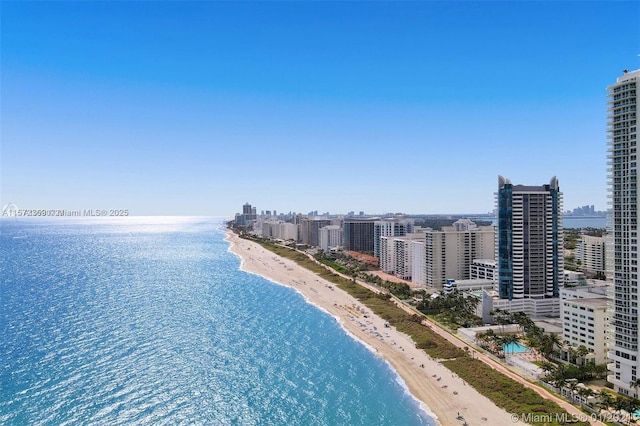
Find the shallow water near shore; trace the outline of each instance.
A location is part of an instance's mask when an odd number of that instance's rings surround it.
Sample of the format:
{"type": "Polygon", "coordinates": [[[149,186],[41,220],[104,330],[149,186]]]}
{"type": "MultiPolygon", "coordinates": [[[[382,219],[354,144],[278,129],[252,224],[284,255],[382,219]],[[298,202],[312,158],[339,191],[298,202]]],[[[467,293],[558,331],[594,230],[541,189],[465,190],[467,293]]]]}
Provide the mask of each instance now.
{"type": "Polygon", "coordinates": [[[239,271],[239,259],[227,250],[220,219],[182,218],[133,218],[121,220],[0,220],[0,355],[0,424],[323,424],[432,425],[436,423],[407,392],[393,369],[345,333],[333,317],[306,303],[299,293],[255,275],[239,271]]]}

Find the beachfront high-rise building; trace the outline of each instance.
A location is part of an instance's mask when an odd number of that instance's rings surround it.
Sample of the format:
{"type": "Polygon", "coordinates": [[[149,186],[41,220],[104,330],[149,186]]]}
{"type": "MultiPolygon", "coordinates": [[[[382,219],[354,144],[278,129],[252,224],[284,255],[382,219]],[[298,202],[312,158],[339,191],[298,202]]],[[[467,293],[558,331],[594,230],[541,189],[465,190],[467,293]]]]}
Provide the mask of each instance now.
{"type": "Polygon", "coordinates": [[[412,280],[413,248],[412,242],[417,241],[424,242],[425,237],[423,232],[419,233],[412,233],[402,236],[382,236],[380,239],[380,254],[379,261],[380,269],[384,272],[392,274],[404,280],[412,280]]]}
{"type": "Polygon", "coordinates": [[[299,236],[299,242],[309,245],[314,246],[320,246],[319,233],[320,228],[331,225],[331,220],[327,219],[323,219],[315,217],[303,217],[300,223],[299,236]]]}
{"type": "Polygon", "coordinates": [[[412,260],[411,264],[412,270],[411,277],[411,281],[415,284],[422,286],[426,286],[426,259],[425,242],[424,238],[420,240],[413,240],[410,242],[411,246],[412,260]]]}
{"type": "Polygon", "coordinates": [[[291,240],[296,241],[298,240],[298,226],[294,224],[285,222],[280,220],[274,220],[273,219],[262,222],[261,226],[262,230],[261,234],[263,237],[267,237],[275,239],[279,239],[287,241],[291,240]]]}
{"type": "Polygon", "coordinates": [[[639,378],[640,358],[638,343],[640,332],[638,312],[638,292],[640,285],[638,278],[638,221],[637,138],[637,115],[640,78],[640,69],[630,72],[625,70],[615,83],[608,87],[608,176],[611,216],[609,223],[608,258],[613,260],[612,264],[606,266],[613,271],[613,284],[610,310],[611,320],[609,356],[610,360],[608,381],[613,384],[615,390],[623,394],[638,397],[639,389],[630,384],[639,378]]]}
{"type": "Polygon", "coordinates": [[[379,259],[381,255],[381,237],[389,236],[393,237],[398,236],[404,236],[413,232],[414,220],[406,218],[390,218],[381,220],[374,222],[374,256],[379,259]]]}
{"type": "Polygon", "coordinates": [[[329,225],[323,227],[319,229],[319,245],[322,250],[327,251],[333,248],[342,247],[342,230],[341,226],[337,225],[329,225]]]}
{"type": "Polygon", "coordinates": [[[496,195],[498,218],[496,250],[498,267],[498,292],[500,298],[509,300],[520,299],[536,299],[557,298],[564,279],[562,208],[562,196],[557,178],[553,177],[548,184],[540,186],[513,185],[509,180],[499,175],[499,187],[496,195]]]}
{"type": "Polygon", "coordinates": [[[427,230],[424,235],[424,253],[425,259],[424,286],[441,290],[448,279],[461,280],[470,279],[470,269],[474,259],[491,257],[495,252],[495,231],[493,226],[478,226],[473,222],[467,219],[460,219],[451,226],[444,226],[441,231],[427,230]]]}
{"type": "Polygon", "coordinates": [[[243,205],[243,214],[238,213],[235,215],[234,226],[247,229],[251,227],[257,218],[256,207],[252,207],[248,202],[243,205]]]}
{"type": "Polygon", "coordinates": [[[350,218],[345,218],[343,224],[343,244],[344,250],[350,251],[348,250],[372,254],[374,249],[374,223],[379,219],[375,218],[368,219],[350,218]]]}

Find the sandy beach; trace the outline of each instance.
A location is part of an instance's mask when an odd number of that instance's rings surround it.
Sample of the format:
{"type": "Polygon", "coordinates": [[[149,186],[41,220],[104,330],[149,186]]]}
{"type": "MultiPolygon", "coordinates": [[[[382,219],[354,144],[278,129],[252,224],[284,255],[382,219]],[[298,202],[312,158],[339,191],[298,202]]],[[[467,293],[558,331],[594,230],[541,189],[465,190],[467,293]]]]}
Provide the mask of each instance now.
{"type": "Polygon", "coordinates": [[[411,338],[392,327],[385,327],[385,322],[347,293],[290,260],[282,258],[251,241],[242,239],[227,230],[227,239],[231,244],[230,250],[241,258],[241,270],[258,274],[280,284],[295,288],[311,303],[325,310],[335,317],[346,331],[367,345],[380,357],[388,362],[402,378],[413,396],[426,405],[429,411],[437,417],[438,423],[444,426],[462,425],[465,420],[470,425],[514,425],[511,415],[498,407],[438,362],[416,347],[411,338]]]}

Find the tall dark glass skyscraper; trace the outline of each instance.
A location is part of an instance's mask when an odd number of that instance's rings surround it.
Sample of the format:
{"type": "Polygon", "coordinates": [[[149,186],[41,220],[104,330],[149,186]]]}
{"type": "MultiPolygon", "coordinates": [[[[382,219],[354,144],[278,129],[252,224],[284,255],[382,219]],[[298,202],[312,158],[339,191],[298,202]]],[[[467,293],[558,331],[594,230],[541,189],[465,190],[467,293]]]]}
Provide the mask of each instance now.
{"type": "Polygon", "coordinates": [[[350,218],[343,221],[343,245],[345,250],[351,250],[360,252],[373,254],[374,248],[374,222],[380,219],[362,219],[350,218]]]}
{"type": "Polygon", "coordinates": [[[538,299],[559,297],[559,289],[564,280],[562,208],[562,197],[557,178],[553,177],[548,184],[540,186],[513,185],[509,180],[499,175],[499,186],[497,194],[497,211],[498,219],[496,241],[498,276],[498,290],[500,298],[509,300],[528,298],[538,299]]]}

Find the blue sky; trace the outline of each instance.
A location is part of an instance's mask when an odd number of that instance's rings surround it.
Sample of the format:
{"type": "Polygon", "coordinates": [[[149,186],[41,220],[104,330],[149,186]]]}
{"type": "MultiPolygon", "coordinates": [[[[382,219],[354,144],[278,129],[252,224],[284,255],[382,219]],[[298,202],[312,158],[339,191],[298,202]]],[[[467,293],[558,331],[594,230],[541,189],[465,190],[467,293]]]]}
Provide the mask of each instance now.
{"type": "Polygon", "coordinates": [[[640,69],[640,3],[632,2],[21,2],[1,2],[1,111],[0,204],[11,202],[22,208],[69,209],[128,209],[134,215],[233,215],[247,200],[260,210],[341,212],[478,213],[492,211],[498,174],[522,184],[543,184],[557,174],[567,209],[587,204],[606,210],[606,88],[626,69],[640,69]]]}

